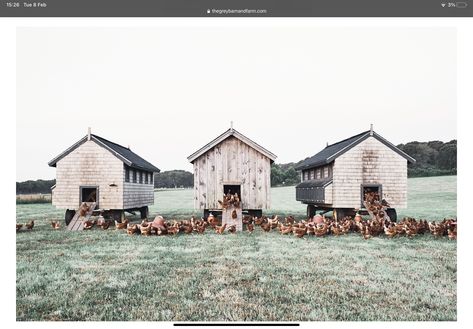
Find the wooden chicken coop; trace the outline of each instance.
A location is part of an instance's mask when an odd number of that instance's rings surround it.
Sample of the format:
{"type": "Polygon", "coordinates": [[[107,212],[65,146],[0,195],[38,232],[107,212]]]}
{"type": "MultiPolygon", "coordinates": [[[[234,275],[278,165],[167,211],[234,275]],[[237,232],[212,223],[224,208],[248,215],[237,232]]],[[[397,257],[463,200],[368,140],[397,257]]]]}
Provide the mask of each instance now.
{"type": "Polygon", "coordinates": [[[301,183],[296,186],[296,199],[307,205],[307,215],[311,217],[320,209],[324,212],[333,210],[335,218],[341,218],[347,215],[353,215],[355,210],[363,210],[365,193],[370,192],[377,192],[380,198],[388,202],[390,207],[387,211],[388,215],[391,219],[396,220],[396,208],[407,208],[407,169],[408,163],[415,163],[414,159],[375,132],[371,129],[326,147],[315,155],[304,160],[295,170],[301,171],[301,183]]]}
{"type": "Polygon", "coordinates": [[[140,211],[142,219],[148,215],[148,206],[154,204],[154,173],[159,172],[159,169],[133,152],[127,147],[122,146],[91,133],[89,128],[88,134],[63,152],[47,164],[52,167],[56,167],[56,183],[52,188],[52,204],[61,209],[66,209],[65,220],[67,225],[75,217],[77,210],[84,201],[93,207],[96,212],[100,211],[118,221],[122,219],[124,212],[140,211]]]}
{"type": "MultiPolygon", "coordinates": [[[[222,212],[222,205],[218,202],[223,199],[223,195],[229,193],[234,195],[236,193],[241,201],[240,210],[237,222],[241,223],[241,213],[245,212],[252,215],[262,216],[262,209],[268,209],[271,203],[270,192],[270,183],[271,165],[276,158],[274,154],[248,138],[231,127],[222,134],[207,144],[188,157],[194,168],[194,209],[203,209],[205,218],[211,212],[222,212]]],[[[223,213],[223,219],[230,215],[234,209],[227,209],[223,213]]]]}

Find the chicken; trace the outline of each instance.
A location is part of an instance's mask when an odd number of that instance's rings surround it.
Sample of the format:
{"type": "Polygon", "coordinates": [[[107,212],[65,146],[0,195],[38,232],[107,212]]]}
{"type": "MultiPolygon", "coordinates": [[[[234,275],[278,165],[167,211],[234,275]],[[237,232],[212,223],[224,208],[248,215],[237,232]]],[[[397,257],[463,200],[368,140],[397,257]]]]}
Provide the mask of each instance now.
{"type": "Polygon", "coordinates": [[[365,226],[363,232],[362,230],[362,235],[364,239],[370,239],[372,237],[370,229],[369,225],[365,226]]]}
{"type": "Polygon", "coordinates": [[[248,224],[252,223],[252,217],[248,215],[247,215],[243,217],[242,222],[244,224],[248,224]]]}
{"type": "Polygon", "coordinates": [[[20,231],[20,230],[23,226],[23,224],[16,224],[16,232],[20,231]]]}
{"type": "Polygon", "coordinates": [[[170,235],[177,235],[177,234],[179,231],[179,227],[178,225],[174,225],[170,227],[167,230],[167,234],[170,235]]]}
{"type": "Polygon", "coordinates": [[[315,236],[320,237],[324,236],[328,233],[329,227],[326,223],[320,223],[322,224],[317,224],[317,226],[315,228],[315,236]]]}
{"type": "Polygon", "coordinates": [[[247,224],[247,229],[249,233],[252,233],[254,230],[254,224],[250,223],[247,224]]]}
{"type": "Polygon", "coordinates": [[[268,219],[268,223],[271,227],[272,229],[277,227],[279,223],[278,216],[276,215],[277,216],[272,217],[274,218],[268,219]]]}
{"type": "Polygon", "coordinates": [[[57,221],[51,221],[51,225],[53,229],[59,229],[60,227],[60,223],[57,221]]]}
{"type": "Polygon", "coordinates": [[[420,221],[416,223],[417,229],[417,233],[420,234],[424,234],[428,229],[428,225],[427,221],[419,220],[420,221]]]}
{"type": "Polygon", "coordinates": [[[287,217],[285,217],[285,224],[294,224],[295,220],[295,218],[291,215],[287,217]]]}
{"type": "Polygon", "coordinates": [[[126,229],[129,222],[129,221],[130,220],[126,219],[122,222],[121,223],[115,220],[115,225],[116,229],[126,229]]]}
{"type": "Polygon", "coordinates": [[[289,234],[293,231],[292,229],[292,225],[288,224],[290,225],[282,225],[279,227],[280,233],[284,235],[289,234]]]}
{"type": "Polygon", "coordinates": [[[387,237],[392,238],[397,235],[398,231],[397,233],[396,227],[392,224],[389,225],[384,227],[384,232],[387,237]]]}
{"type": "Polygon", "coordinates": [[[309,223],[306,225],[307,231],[307,235],[312,236],[316,235],[315,234],[315,224],[311,223],[309,223]]]}
{"type": "Polygon", "coordinates": [[[405,225],[404,229],[407,236],[409,237],[413,237],[417,235],[417,226],[414,224],[405,224],[405,225]]]}
{"type": "Polygon", "coordinates": [[[25,226],[28,230],[32,230],[34,226],[34,220],[33,220],[29,221],[29,222],[25,224],[25,226]]]}
{"type": "Polygon", "coordinates": [[[260,218],[255,218],[254,222],[256,226],[257,225],[260,225],[264,223],[264,218],[262,217],[260,218]]]}
{"type": "Polygon", "coordinates": [[[183,232],[186,234],[191,234],[193,232],[194,228],[190,225],[187,225],[183,226],[183,232]]]}
{"type": "Polygon", "coordinates": [[[128,224],[127,227],[127,233],[128,235],[132,235],[138,232],[139,230],[137,224],[128,224]]]}
{"type": "Polygon", "coordinates": [[[433,222],[429,223],[429,229],[432,235],[437,236],[435,237],[440,237],[447,234],[447,230],[445,225],[443,222],[439,223],[436,223],[434,220],[433,222]]]}
{"type": "Polygon", "coordinates": [[[111,224],[111,221],[107,220],[103,222],[101,226],[101,227],[103,230],[107,230],[111,224]]]}
{"type": "Polygon", "coordinates": [[[336,236],[342,235],[343,234],[343,230],[342,230],[341,226],[338,225],[338,223],[334,223],[330,228],[331,233],[336,236]]]}
{"type": "Polygon", "coordinates": [[[447,234],[449,239],[452,240],[456,240],[457,236],[457,232],[456,225],[455,227],[449,228],[447,230],[447,234]]]}
{"type": "Polygon", "coordinates": [[[87,214],[89,210],[89,206],[84,202],[83,202],[80,207],[79,210],[79,216],[82,217],[86,216],[86,214],[87,214]]]}
{"type": "Polygon", "coordinates": [[[88,221],[84,221],[83,225],[83,229],[86,230],[88,230],[92,228],[95,224],[95,222],[91,220],[86,220],[88,221]]]}
{"type": "Polygon", "coordinates": [[[306,234],[307,230],[307,228],[292,227],[292,231],[294,235],[295,236],[299,238],[301,238],[306,234]]]}
{"type": "Polygon", "coordinates": [[[207,225],[205,224],[207,223],[205,223],[201,225],[197,225],[195,229],[196,229],[196,230],[199,234],[203,234],[205,231],[207,225]]]}
{"type": "Polygon", "coordinates": [[[262,231],[269,232],[271,229],[271,224],[269,223],[264,223],[260,225],[262,226],[260,227],[264,230],[262,231]]]}
{"type": "Polygon", "coordinates": [[[215,228],[215,232],[218,234],[223,234],[227,225],[228,224],[224,224],[220,226],[216,226],[215,228]]]}
{"type": "Polygon", "coordinates": [[[139,228],[141,235],[147,236],[151,235],[151,225],[148,223],[146,222],[139,225],[139,228]]]}
{"type": "Polygon", "coordinates": [[[218,223],[218,219],[217,218],[212,215],[214,214],[210,214],[207,219],[207,221],[213,228],[217,228],[216,227],[218,223]]]}
{"type": "Polygon", "coordinates": [[[397,235],[401,235],[405,233],[405,226],[401,223],[398,223],[394,224],[394,225],[397,235]]]}
{"type": "Polygon", "coordinates": [[[231,225],[227,230],[229,231],[227,232],[234,233],[232,234],[236,233],[236,227],[235,225],[231,225]]]}

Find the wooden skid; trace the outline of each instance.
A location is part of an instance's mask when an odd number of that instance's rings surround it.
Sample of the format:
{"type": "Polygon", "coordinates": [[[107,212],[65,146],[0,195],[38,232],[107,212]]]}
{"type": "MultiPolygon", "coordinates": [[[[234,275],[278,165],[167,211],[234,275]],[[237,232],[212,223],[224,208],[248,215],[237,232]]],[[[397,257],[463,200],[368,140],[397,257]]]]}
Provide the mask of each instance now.
{"type": "Polygon", "coordinates": [[[74,231],[78,231],[83,230],[83,222],[89,219],[93,212],[96,206],[95,202],[91,203],[89,203],[90,208],[88,212],[87,212],[85,216],[80,216],[79,212],[79,208],[76,212],[75,215],[67,227],[67,230],[74,231]]]}
{"type": "Polygon", "coordinates": [[[227,223],[227,227],[234,225],[236,226],[237,231],[242,231],[243,226],[242,223],[242,209],[240,208],[229,207],[229,208],[222,210],[222,225],[227,223]],[[235,210],[237,214],[237,218],[235,219],[232,218],[232,214],[233,210],[235,210]]]}

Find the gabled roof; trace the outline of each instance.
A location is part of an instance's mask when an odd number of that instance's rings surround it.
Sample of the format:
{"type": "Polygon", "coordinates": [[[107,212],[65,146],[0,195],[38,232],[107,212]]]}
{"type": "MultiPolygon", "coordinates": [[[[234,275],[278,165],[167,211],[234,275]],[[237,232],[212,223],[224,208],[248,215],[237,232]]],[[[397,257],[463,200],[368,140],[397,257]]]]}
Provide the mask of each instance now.
{"type": "Polygon", "coordinates": [[[305,159],[302,163],[295,167],[296,170],[301,170],[316,167],[330,163],[336,159],[336,158],[368,138],[369,137],[373,137],[406,159],[409,163],[414,163],[417,161],[388,141],[374,131],[369,130],[333,144],[329,145],[321,151],[309,158],[305,159]]]}
{"type": "MultiPolygon", "coordinates": [[[[90,139],[96,143],[100,146],[106,149],[122,161],[127,165],[133,168],[140,169],[153,172],[160,172],[160,169],[159,169],[132,151],[128,148],[118,144],[96,135],[92,134],[91,135],[90,139]]],[[[63,158],[89,139],[87,135],[60,154],[48,163],[48,166],[55,167],[57,162],[63,158]]]]}
{"type": "Polygon", "coordinates": [[[277,157],[272,153],[250,139],[245,136],[234,129],[230,128],[222,134],[200,149],[188,157],[189,162],[193,163],[196,159],[229,137],[233,136],[241,141],[246,144],[253,148],[267,157],[271,160],[271,163],[273,163],[277,157]]]}

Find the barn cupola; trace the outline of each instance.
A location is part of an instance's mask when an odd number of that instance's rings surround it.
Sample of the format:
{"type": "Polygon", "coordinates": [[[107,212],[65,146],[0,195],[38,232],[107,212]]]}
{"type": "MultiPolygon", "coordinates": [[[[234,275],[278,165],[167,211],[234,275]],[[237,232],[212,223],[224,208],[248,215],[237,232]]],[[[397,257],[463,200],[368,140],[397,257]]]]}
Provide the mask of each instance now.
{"type": "Polygon", "coordinates": [[[91,127],[88,127],[87,140],[90,141],[91,139],[91,127]]]}

